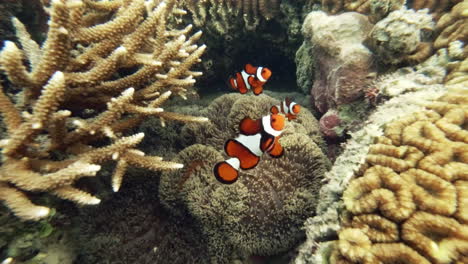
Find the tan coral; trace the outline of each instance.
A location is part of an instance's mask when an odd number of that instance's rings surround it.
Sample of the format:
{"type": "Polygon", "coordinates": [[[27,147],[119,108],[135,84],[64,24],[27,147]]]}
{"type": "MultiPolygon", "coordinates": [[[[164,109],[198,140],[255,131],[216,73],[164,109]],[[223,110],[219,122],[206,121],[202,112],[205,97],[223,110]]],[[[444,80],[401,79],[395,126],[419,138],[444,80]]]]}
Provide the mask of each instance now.
{"type": "Polygon", "coordinates": [[[449,43],[456,40],[460,40],[467,44],[468,40],[468,1],[463,1],[454,6],[450,12],[443,15],[440,19],[436,25],[436,30],[440,32],[434,43],[434,47],[437,49],[445,47],[448,47],[449,43]]]}
{"type": "Polygon", "coordinates": [[[194,22],[198,27],[212,28],[219,34],[226,34],[232,29],[234,24],[241,22],[243,22],[245,28],[250,31],[255,30],[259,23],[261,18],[268,20],[273,19],[279,11],[280,4],[281,0],[205,0],[201,1],[195,0],[184,0],[180,2],[181,6],[188,9],[192,16],[194,22]]]}
{"type": "Polygon", "coordinates": [[[190,71],[191,66],[198,62],[206,47],[197,45],[202,32],[190,33],[192,25],[179,29],[166,26],[168,16],[178,17],[186,12],[176,7],[176,0],[132,0],[107,2],[86,0],[54,0],[44,2],[46,12],[50,15],[49,28],[45,42],[40,45],[33,41],[23,24],[17,19],[13,19],[21,48],[8,40],[0,52],[0,66],[11,84],[23,90],[12,98],[0,89],[0,108],[7,131],[5,138],[0,141],[3,163],[0,169],[0,200],[20,218],[26,220],[36,220],[47,216],[49,209],[32,203],[25,192],[48,192],[62,198],[81,204],[96,204],[100,202],[98,198],[73,186],[74,182],[83,177],[95,176],[101,168],[100,164],[107,161],[116,161],[117,165],[112,178],[112,186],[115,192],[119,189],[126,170],[130,165],[155,170],[181,169],[181,164],[163,161],[161,157],[147,156],[136,148],[144,137],[143,133],[125,136],[125,132],[141,123],[145,116],[156,116],[162,121],[205,122],[206,118],[189,116],[165,111],[160,107],[172,96],[180,96],[185,99],[200,72],[190,71]],[[110,144],[96,148],[94,142],[107,138],[110,144]],[[133,73],[118,74],[127,69],[137,69],[133,73]],[[81,114],[84,110],[92,113],[85,118],[81,114]]]}
{"type": "MultiPolygon", "coordinates": [[[[389,13],[399,9],[407,3],[403,0],[321,0],[322,9],[332,14],[335,14],[342,11],[352,11],[370,15],[370,18],[375,22],[386,16],[389,13]]],[[[427,8],[436,21],[455,3],[461,0],[452,1],[448,0],[416,0],[408,7],[416,10],[427,8]]]]}
{"type": "Polygon", "coordinates": [[[371,243],[355,243],[361,250],[367,250],[368,254],[357,254],[357,249],[350,250],[350,239],[341,235],[330,258],[337,263],[344,261],[351,263],[365,263],[372,259],[374,263],[464,263],[468,254],[468,231],[466,206],[468,185],[468,136],[467,132],[468,116],[468,89],[452,89],[435,102],[425,103],[427,110],[410,115],[387,125],[385,132],[369,150],[363,175],[351,181],[343,195],[344,204],[353,221],[343,222],[344,228],[339,234],[355,233],[354,238],[371,243]]]}

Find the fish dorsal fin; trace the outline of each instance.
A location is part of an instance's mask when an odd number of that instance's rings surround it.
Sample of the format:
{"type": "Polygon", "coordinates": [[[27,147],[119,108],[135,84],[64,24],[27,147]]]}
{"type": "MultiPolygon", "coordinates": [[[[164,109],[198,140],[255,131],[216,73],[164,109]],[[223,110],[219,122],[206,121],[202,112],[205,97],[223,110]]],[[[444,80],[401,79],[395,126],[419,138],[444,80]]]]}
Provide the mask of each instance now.
{"type": "Polygon", "coordinates": [[[270,113],[274,114],[278,114],[279,112],[279,107],[276,105],[272,106],[270,109],[270,113]]]}
{"type": "Polygon", "coordinates": [[[251,88],[254,87],[258,86],[257,85],[256,81],[255,83],[255,78],[253,76],[249,76],[247,79],[247,81],[251,88]]]}
{"type": "Polygon", "coordinates": [[[245,135],[253,135],[259,133],[261,130],[261,119],[254,120],[248,117],[246,117],[241,121],[239,126],[240,132],[241,133],[245,135]]]}
{"type": "Polygon", "coordinates": [[[263,86],[259,85],[258,86],[254,86],[253,88],[253,92],[256,96],[257,95],[261,94],[263,90],[263,86]]]}
{"type": "Polygon", "coordinates": [[[246,73],[254,75],[256,74],[256,69],[258,68],[253,66],[249,63],[245,65],[244,69],[246,73]]]}
{"type": "Polygon", "coordinates": [[[279,141],[279,137],[275,137],[271,150],[270,148],[268,152],[269,153],[271,157],[275,158],[279,158],[280,157],[284,154],[284,150],[282,146],[280,145],[279,141]]]}

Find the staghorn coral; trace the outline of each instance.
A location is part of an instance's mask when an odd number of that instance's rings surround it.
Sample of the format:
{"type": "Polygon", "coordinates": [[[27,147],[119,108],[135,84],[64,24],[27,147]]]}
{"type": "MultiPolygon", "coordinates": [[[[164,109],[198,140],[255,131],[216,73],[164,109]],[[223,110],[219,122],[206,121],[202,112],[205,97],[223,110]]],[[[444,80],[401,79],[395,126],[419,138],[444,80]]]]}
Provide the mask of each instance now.
{"type": "Polygon", "coordinates": [[[201,1],[195,0],[186,0],[181,1],[181,5],[189,10],[191,14],[195,25],[199,27],[207,26],[208,24],[212,24],[214,30],[221,34],[229,33],[239,16],[243,18],[245,28],[250,31],[254,30],[259,25],[261,16],[262,17],[269,21],[278,13],[281,0],[205,0],[201,1]]]}
{"type": "Polygon", "coordinates": [[[203,125],[187,124],[184,133],[196,138],[196,144],[189,146],[177,155],[174,161],[186,164],[185,168],[177,173],[164,173],[161,178],[160,187],[160,199],[176,216],[183,217],[187,214],[196,219],[209,242],[210,253],[214,263],[225,263],[236,253],[242,256],[257,255],[271,255],[288,249],[302,237],[300,226],[304,220],[314,209],[318,197],[316,192],[321,184],[322,176],[328,166],[326,158],[313,139],[318,133],[318,123],[306,109],[300,113],[296,122],[289,122],[279,141],[285,150],[284,156],[275,160],[266,155],[262,156],[260,163],[253,169],[240,172],[240,177],[236,183],[231,185],[220,184],[213,175],[213,166],[225,157],[223,147],[226,140],[238,134],[238,122],[245,117],[258,118],[268,113],[268,109],[278,101],[265,95],[255,96],[244,96],[236,94],[229,94],[216,99],[203,113],[212,119],[203,125]]]}
{"type": "Polygon", "coordinates": [[[100,169],[103,162],[114,160],[117,164],[112,179],[113,190],[118,191],[127,167],[134,166],[155,170],[182,168],[181,164],[165,161],[155,156],[146,156],[134,147],[143,139],[143,132],[125,137],[122,133],[140,123],[145,116],[155,116],[163,120],[178,120],[186,122],[203,122],[206,118],[188,116],[164,111],[159,107],[173,95],[186,96],[199,73],[188,69],[198,61],[205,48],[194,43],[200,38],[201,32],[190,35],[191,25],[181,29],[170,29],[165,25],[168,16],[184,14],[183,10],[174,7],[176,1],[147,1],[141,0],[101,2],[89,1],[53,0],[44,8],[50,16],[49,27],[46,40],[41,46],[32,40],[23,24],[19,20],[12,18],[22,49],[7,40],[0,54],[0,66],[6,75],[12,87],[21,88],[21,92],[5,93],[1,88],[0,97],[0,108],[7,131],[5,138],[1,142],[3,163],[0,169],[0,200],[23,220],[35,220],[48,216],[49,208],[33,204],[27,197],[26,192],[47,192],[80,204],[99,204],[99,199],[73,186],[74,182],[80,178],[94,176],[100,169]],[[106,146],[97,147],[96,143],[105,139],[110,143],[106,146]]]}
{"type": "Polygon", "coordinates": [[[468,146],[467,118],[468,114],[468,89],[453,89],[436,101],[425,105],[427,110],[415,113],[387,125],[384,133],[370,149],[367,156],[364,175],[351,181],[343,195],[344,205],[351,214],[352,221],[344,221],[344,227],[340,232],[340,238],[335,247],[334,258],[342,258],[351,263],[388,263],[392,261],[408,261],[408,263],[446,263],[463,262],[468,253],[468,228],[464,203],[465,195],[463,189],[467,180],[468,162],[467,156],[468,146]],[[372,242],[363,244],[354,243],[351,249],[346,241],[354,238],[345,237],[346,232],[358,232],[361,240],[372,242]],[[364,249],[368,249],[367,254],[352,253],[364,249]],[[391,238],[382,236],[382,231],[391,238]],[[381,242],[393,242],[387,244],[381,242]]]}
{"type": "Polygon", "coordinates": [[[425,42],[421,36],[424,31],[432,31],[434,28],[434,24],[430,15],[427,14],[427,10],[421,10],[416,12],[413,10],[404,8],[391,12],[386,18],[380,21],[374,26],[367,39],[366,44],[380,59],[383,63],[396,64],[403,62],[408,62],[413,64],[421,62],[429,57],[432,53],[432,46],[429,42],[425,42]]]}

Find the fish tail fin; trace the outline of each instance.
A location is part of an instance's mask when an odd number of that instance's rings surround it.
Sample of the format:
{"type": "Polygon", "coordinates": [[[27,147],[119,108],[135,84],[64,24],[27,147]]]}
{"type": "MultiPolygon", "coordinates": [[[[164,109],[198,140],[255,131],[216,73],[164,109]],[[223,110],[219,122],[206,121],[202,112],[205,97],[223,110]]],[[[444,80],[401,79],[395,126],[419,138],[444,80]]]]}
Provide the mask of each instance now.
{"type": "Polygon", "coordinates": [[[263,86],[259,85],[261,86],[257,86],[253,88],[253,91],[254,95],[260,95],[263,91],[263,86]]]}
{"type": "Polygon", "coordinates": [[[239,168],[239,160],[236,158],[230,158],[230,159],[218,163],[214,166],[213,171],[214,174],[216,179],[220,182],[226,184],[231,184],[237,181],[239,174],[238,172],[239,168]]]}
{"type": "Polygon", "coordinates": [[[229,85],[232,89],[237,90],[238,90],[238,89],[235,77],[231,76],[230,76],[227,82],[228,82],[229,85]]]}

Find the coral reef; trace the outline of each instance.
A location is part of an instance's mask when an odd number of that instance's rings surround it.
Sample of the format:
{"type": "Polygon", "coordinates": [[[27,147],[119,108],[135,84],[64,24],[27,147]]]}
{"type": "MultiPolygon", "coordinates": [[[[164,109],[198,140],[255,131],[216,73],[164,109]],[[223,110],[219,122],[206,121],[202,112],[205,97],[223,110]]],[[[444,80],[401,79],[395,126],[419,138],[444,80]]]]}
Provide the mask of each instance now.
{"type": "Polygon", "coordinates": [[[308,41],[304,41],[297,51],[295,56],[296,70],[296,81],[298,86],[303,93],[308,94],[310,93],[310,90],[313,84],[313,78],[315,69],[314,68],[314,63],[312,47],[308,43],[308,41]]]}
{"type": "Polygon", "coordinates": [[[199,60],[206,46],[195,45],[202,32],[190,34],[191,25],[179,30],[166,27],[166,21],[169,16],[178,16],[186,12],[174,7],[176,1],[146,1],[142,0],[102,2],[62,0],[53,0],[44,8],[50,16],[47,38],[41,46],[32,40],[25,27],[18,19],[13,18],[21,50],[12,42],[6,41],[0,53],[0,66],[8,78],[11,88],[21,88],[20,92],[15,91],[11,94],[0,92],[0,108],[7,131],[6,136],[1,140],[3,164],[0,168],[0,200],[17,216],[25,220],[35,220],[47,216],[50,208],[33,204],[27,197],[27,192],[46,192],[80,204],[97,204],[100,200],[92,195],[73,186],[78,179],[96,175],[105,161],[113,161],[117,163],[112,179],[112,188],[118,191],[127,167],[134,166],[155,170],[182,168],[181,164],[165,161],[160,157],[146,155],[134,147],[143,139],[143,132],[125,137],[124,133],[138,124],[147,116],[152,115],[164,120],[178,120],[188,122],[204,122],[206,118],[189,116],[165,111],[159,107],[173,95],[186,96],[199,73],[188,69],[199,60]]]}
{"type": "Polygon", "coordinates": [[[258,118],[269,113],[269,108],[279,102],[265,95],[255,96],[244,96],[236,94],[229,94],[216,99],[210,106],[200,113],[209,117],[210,121],[203,124],[187,124],[183,132],[190,139],[195,138],[195,144],[188,147],[179,153],[173,161],[185,164],[183,171],[162,173],[160,185],[160,199],[174,214],[183,217],[189,215],[196,219],[208,241],[213,263],[226,263],[237,254],[241,256],[258,255],[270,255],[287,250],[303,236],[300,226],[305,219],[313,213],[318,198],[317,191],[321,185],[322,176],[328,165],[328,161],[314,140],[319,139],[318,123],[305,108],[294,122],[288,122],[280,140],[285,152],[281,158],[274,159],[265,154],[254,169],[241,171],[238,181],[230,186],[217,181],[213,174],[213,166],[224,158],[223,146],[226,140],[238,134],[238,123],[245,117],[258,118]]]}
{"type": "Polygon", "coordinates": [[[270,20],[278,13],[281,0],[209,0],[205,1],[191,0],[183,0],[180,4],[191,12],[194,24],[199,27],[207,25],[209,21],[213,23],[213,27],[219,34],[224,34],[232,29],[233,21],[239,20],[235,18],[242,17],[243,19],[245,28],[248,30],[255,30],[259,23],[261,17],[270,20]]]}
{"type": "MultiPolygon", "coordinates": [[[[335,14],[342,11],[352,11],[370,15],[371,19],[375,22],[381,19],[391,12],[399,9],[406,4],[407,1],[403,0],[321,0],[322,5],[324,10],[332,14],[335,14]]],[[[408,7],[416,10],[427,9],[433,17],[436,20],[454,4],[464,0],[448,0],[438,1],[417,0],[411,1],[408,7]]]]}
{"type": "Polygon", "coordinates": [[[311,92],[316,107],[323,113],[336,106],[352,102],[363,94],[362,89],[372,81],[375,76],[375,67],[372,54],[362,43],[369,32],[372,26],[364,15],[353,13],[346,13],[335,16],[329,16],[325,13],[321,11],[315,11],[310,13],[306,18],[303,25],[303,33],[305,37],[309,42],[315,55],[315,78],[311,92]]]}
{"type": "Polygon", "coordinates": [[[343,200],[347,210],[352,214],[344,222],[344,227],[339,233],[339,240],[332,256],[345,259],[351,263],[372,263],[394,261],[403,257],[418,263],[442,263],[465,262],[468,255],[468,224],[464,207],[465,194],[464,189],[466,184],[468,167],[468,134],[466,128],[466,119],[468,112],[468,89],[451,91],[433,103],[426,104],[428,110],[415,113],[395,122],[390,123],[386,126],[384,135],[378,138],[376,143],[370,146],[369,153],[366,158],[365,170],[363,176],[352,180],[343,195],[343,200]]]}
{"type": "Polygon", "coordinates": [[[343,151],[336,160],[330,171],[325,174],[327,182],[320,190],[320,200],[316,210],[316,216],[309,218],[305,223],[305,228],[307,236],[307,240],[299,249],[299,253],[295,260],[295,263],[323,263],[328,260],[331,248],[333,248],[333,243],[327,242],[321,242],[317,244],[320,241],[325,241],[336,240],[336,235],[341,225],[340,220],[343,209],[342,194],[353,175],[359,172],[362,165],[364,163],[371,144],[374,142],[374,138],[383,135],[383,126],[393,120],[397,120],[409,114],[418,112],[424,110],[423,103],[429,101],[436,99],[446,93],[447,87],[440,85],[437,86],[432,86],[427,89],[401,94],[385,102],[377,107],[374,113],[370,114],[362,128],[354,132],[350,133],[350,138],[346,143],[343,151]]]}
{"type": "Polygon", "coordinates": [[[407,62],[414,64],[421,62],[429,57],[432,53],[432,44],[422,39],[423,31],[428,32],[434,30],[434,24],[431,16],[427,14],[428,9],[416,11],[409,9],[404,8],[391,12],[387,17],[380,21],[375,25],[370,33],[366,43],[371,50],[375,53],[382,63],[387,64],[397,64],[403,62],[407,62]]]}
{"type": "Polygon", "coordinates": [[[144,264],[157,263],[172,263],[176,264],[191,263],[208,263],[206,243],[195,226],[195,221],[188,217],[181,218],[171,217],[167,211],[163,209],[155,192],[158,188],[159,177],[155,177],[154,172],[135,168],[131,168],[128,173],[132,180],[124,182],[120,191],[112,195],[112,199],[103,200],[98,206],[87,207],[71,210],[66,215],[74,215],[69,219],[68,238],[76,243],[74,249],[76,257],[73,263],[140,263],[144,264]]]}
{"type": "Polygon", "coordinates": [[[273,71],[273,79],[295,83],[294,70],[294,55],[302,41],[301,28],[303,17],[303,12],[308,12],[302,3],[306,0],[243,1],[223,0],[209,0],[203,1],[185,0],[178,3],[190,13],[182,20],[187,23],[191,23],[197,28],[201,29],[204,33],[201,39],[208,47],[202,63],[199,67],[203,71],[203,75],[198,80],[204,92],[213,89],[219,89],[219,83],[226,81],[230,75],[242,69],[245,64],[262,65],[269,68],[273,71]],[[258,7],[265,2],[266,12],[271,12],[270,19],[264,18],[258,7]],[[247,11],[244,17],[244,3],[247,11]],[[216,87],[211,86],[216,83],[216,87]]]}

